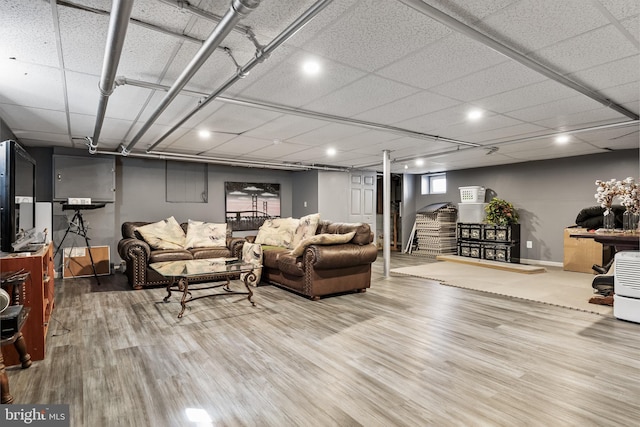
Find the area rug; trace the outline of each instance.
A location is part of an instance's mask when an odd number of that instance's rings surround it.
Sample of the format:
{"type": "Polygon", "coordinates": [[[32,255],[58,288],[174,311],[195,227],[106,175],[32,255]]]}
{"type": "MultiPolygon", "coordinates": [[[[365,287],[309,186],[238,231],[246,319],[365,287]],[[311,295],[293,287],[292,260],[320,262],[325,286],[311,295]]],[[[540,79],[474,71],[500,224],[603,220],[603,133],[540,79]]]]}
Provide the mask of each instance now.
{"type": "Polygon", "coordinates": [[[589,299],[594,296],[591,284],[594,276],[590,274],[564,271],[560,268],[548,267],[546,272],[532,275],[524,274],[444,261],[430,263],[416,266],[391,269],[390,273],[419,277],[435,281],[444,285],[474,290],[553,305],[572,309],[606,315],[613,315],[613,307],[604,305],[590,304],[589,299]]]}

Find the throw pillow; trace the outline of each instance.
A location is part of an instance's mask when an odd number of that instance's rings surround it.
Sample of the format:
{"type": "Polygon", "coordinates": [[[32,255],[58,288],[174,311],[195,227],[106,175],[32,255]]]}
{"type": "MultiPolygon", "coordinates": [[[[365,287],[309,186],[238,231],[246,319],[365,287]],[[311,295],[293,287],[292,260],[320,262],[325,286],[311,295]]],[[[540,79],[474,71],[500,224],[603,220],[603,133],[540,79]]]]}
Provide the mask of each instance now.
{"type": "Polygon", "coordinates": [[[256,237],[255,243],[281,247],[292,249],[293,235],[299,224],[299,220],[292,218],[276,218],[266,220],[260,228],[256,237]]]}
{"type": "Polygon", "coordinates": [[[173,216],[168,218],[161,221],[136,228],[136,229],[148,244],[155,249],[184,249],[185,235],[183,230],[173,216]]]}
{"type": "Polygon", "coordinates": [[[292,245],[293,248],[298,245],[300,241],[301,241],[316,234],[317,227],[320,219],[320,214],[316,213],[301,217],[299,221],[299,224],[294,234],[292,245]]]}
{"type": "Polygon", "coordinates": [[[293,256],[297,257],[302,255],[307,247],[314,244],[321,245],[327,245],[347,243],[354,238],[356,232],[354,231],[344,234],[321,234],[315,235],[303,240],[290,252],[293,256]]]}
{"type": "Polygon", "coordinates": [[[227,224],[225,223],[220,224],[214,223],[210,223],[199,221],[194,221],[189,219],[188,224],[185,244],[184,247],[185,249],[205,247],[226,247],[227,224]]]}
{"type": "MultiPolygon", "coordinates": [[[[242,261],[253,264],[257,266],[261,266],[263,259],[263,253],[262,246],[259,244],[246,242],[243,244],[242,255],[242,261]]],[[[262,267],[252,270],[256,277],[255,280],[250,280],[248,283],[253,286],[257,286],[260,282],[261,278],[262,267]]],[[[244,281],[248,273],[242,273],[240,279],[244,281]]]]}

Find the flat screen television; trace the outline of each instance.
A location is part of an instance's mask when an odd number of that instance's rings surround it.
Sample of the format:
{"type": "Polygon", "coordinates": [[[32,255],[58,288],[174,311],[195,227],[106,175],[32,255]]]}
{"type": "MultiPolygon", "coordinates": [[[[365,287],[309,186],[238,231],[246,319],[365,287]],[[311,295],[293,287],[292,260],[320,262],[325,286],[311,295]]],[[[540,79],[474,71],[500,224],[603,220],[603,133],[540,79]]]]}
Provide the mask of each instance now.
{"type": "Polygon", "coordinates": [[[11,140],[0,142],[0,249],[4,252],[17,252],[30,243],[35,239],[36,179],[36,162],[18,142],[11,140]]]}

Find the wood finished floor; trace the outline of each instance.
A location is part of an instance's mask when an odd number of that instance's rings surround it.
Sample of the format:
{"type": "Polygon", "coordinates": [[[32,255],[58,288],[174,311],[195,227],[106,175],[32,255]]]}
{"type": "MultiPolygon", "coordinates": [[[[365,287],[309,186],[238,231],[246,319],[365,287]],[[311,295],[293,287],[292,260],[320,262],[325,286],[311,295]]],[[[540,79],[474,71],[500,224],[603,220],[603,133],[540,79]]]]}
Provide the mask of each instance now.
{"type": "MultiPolygon", "coordinates": [[[[7,371],[15,403],[69,403],[73,426],[197,426],[186,418],[185,408],[202,408],[211,416],[213,426],[607,426],[636,426],[640,417],[640,325],[588,313],[446,286],[414,277],[383,277],[381,258],[374,265],[372,288],[367,293],[338,296],[314,302],[272,286],[259,287],[255,294],[256,308],[239,296],[195,300],[180,321],[176,316],[180,308],[175,296],[169,304],[162,304],[164,289],[130,291],[122,274],[102,278],[99,288],[93,279],[57,280],[57,298],[47,344],[47,357],[25,371],[13,366],[7,371]]],[[[393,253],[391,268],[424,263],[424,259],[393,253]]]]}

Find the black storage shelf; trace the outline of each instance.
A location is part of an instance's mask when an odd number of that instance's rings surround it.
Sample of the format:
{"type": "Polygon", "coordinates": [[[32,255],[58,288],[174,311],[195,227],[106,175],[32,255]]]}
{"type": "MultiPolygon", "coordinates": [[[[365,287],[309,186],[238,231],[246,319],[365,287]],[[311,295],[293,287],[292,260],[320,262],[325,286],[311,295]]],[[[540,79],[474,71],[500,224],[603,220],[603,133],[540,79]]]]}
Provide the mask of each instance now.
{"type": "Polygon", "coordinates": [[[516,224],[505,226],[501,226],[489,224],[461,223],[457,223],[457,254],[460,256],[497,261],[513,263],[520,263],[520,225],[516,224]]]}

